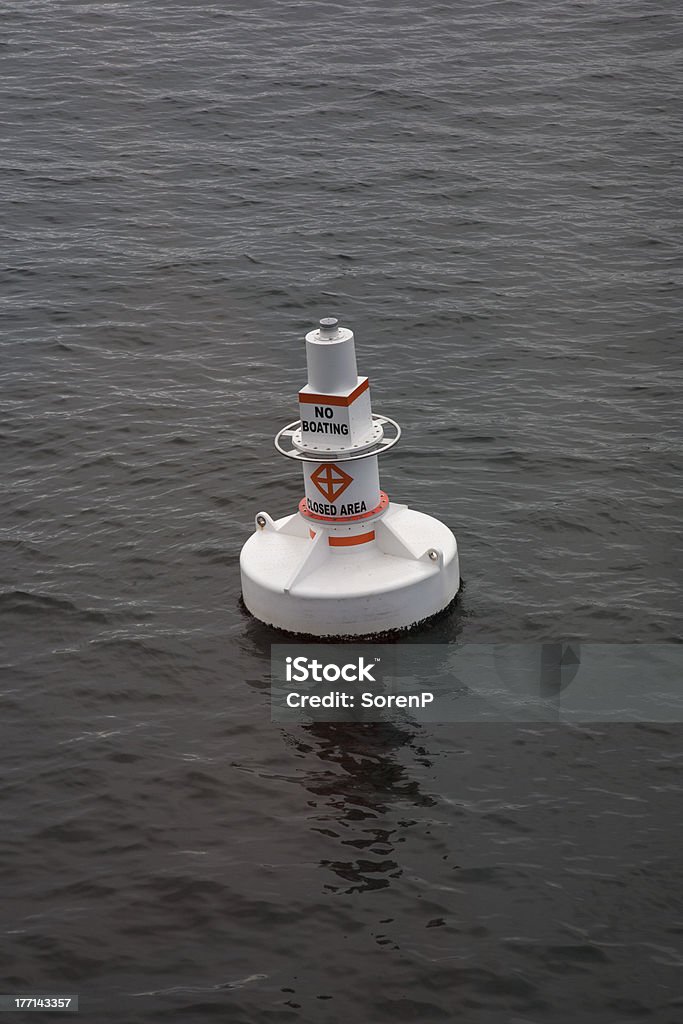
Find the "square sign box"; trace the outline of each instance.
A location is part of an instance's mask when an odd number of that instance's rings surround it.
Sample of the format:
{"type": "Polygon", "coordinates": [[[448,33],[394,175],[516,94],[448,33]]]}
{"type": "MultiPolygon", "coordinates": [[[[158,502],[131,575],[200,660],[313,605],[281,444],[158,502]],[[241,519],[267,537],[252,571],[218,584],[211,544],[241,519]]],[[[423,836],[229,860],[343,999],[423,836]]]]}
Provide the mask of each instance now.
{"type": "Polygon", "coordinates": [[[299,407],[301,423],[301,440],[308,450],[322,453],[364,446],[373,438],[373,428],[368,377],[359,377],[356,387],[336,394],[319,394],[307,384],[299,393],[299,407]]]}

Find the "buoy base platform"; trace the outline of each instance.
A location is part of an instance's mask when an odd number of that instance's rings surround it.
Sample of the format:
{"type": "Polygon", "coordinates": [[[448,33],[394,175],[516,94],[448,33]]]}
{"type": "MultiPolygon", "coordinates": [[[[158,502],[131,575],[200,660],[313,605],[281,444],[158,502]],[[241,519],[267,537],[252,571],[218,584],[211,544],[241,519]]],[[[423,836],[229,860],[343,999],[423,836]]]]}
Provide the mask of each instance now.
{"type": "Polygon", "coordinates": [[[456,596],[460,583],[457,543],[451,530],[435,518],[387,500],[375,517],[363,517],[362,523],[326,524],[308,514],[297,513],[274,521],[265,511],[255,516],[256,530],[242,548],[240,563],[244,606],[260,621],[289,633],[320,637],[359,637],[410,628],[446,609],[456,596]]]}

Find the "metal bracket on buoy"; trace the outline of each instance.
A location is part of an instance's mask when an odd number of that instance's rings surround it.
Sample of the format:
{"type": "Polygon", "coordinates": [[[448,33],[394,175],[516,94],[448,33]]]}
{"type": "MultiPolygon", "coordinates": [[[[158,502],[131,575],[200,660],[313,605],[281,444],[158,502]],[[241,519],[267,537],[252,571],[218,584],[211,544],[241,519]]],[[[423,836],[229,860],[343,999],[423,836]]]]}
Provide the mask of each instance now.
{"type": "Polygon", "coordinates": [[[277,432],[275,446],[279,453],[302,464],[305,494],[296,513],[277,521],[260,511],[255,518],[256,530],[241,552],[242,591],[246,607],[260,620],[288,631],[316,636],[359,636],[410,627],[445,608],[455,596],[460,583],[457,544],[451,531],[437,519],[392,502],[380,488],[378,458],[396,445],[402,433],[394,419],[372,413],[368,378],[357,375],[354,332],[340,326],[336,318],[326,318],[305,337],[308,381],[299,393],[300,418],[277,432]]]}

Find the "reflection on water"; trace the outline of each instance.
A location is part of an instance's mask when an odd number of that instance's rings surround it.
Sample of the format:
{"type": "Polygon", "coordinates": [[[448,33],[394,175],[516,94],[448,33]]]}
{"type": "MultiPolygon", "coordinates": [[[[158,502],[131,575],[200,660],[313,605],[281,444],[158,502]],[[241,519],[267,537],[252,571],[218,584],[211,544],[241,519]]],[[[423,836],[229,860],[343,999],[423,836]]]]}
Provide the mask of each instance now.
{"type": "MultiPolygon", "coordinates": [[[[329,722],[288,727],[272,726],[283,730],[286,743],[305,759],[309,767],[296,777],[314,799],[308,802],[313,809],[307,821],[311,830],[339,842],[339,857],[320,861],[321,866],[334,873],[339,881],[325,883],[324,888],[331,892],[347,894],[388,888],[403,872],[395,847],[405,841],[405,829],[412,825],[408,807],[435,807],[436,801],[421,791],[410,770],[411,759],[422,768],[432,765],[419,741],[420,726],[408,718],[400,723],[329,722]],[[396,807],[405,804],[407,816],[396,818],[396,807]],[[402,764],[398,756],[400,751],[407,752],[406,765],[402,764]]],[[[462,592],[457,603],[426,625],[394,639],[399,661],[401,645],[427,642],[443,649],[444,658],[434,663],[439,667],[445,667],[449,648],[460,631],[466,613],[461,603],[462,592]]],[[[255,620],[242,605],[246,622],[240,642],[264,669],[264,677],[247,679],[250,685],[263,690],[270,685],[270,649],[272,644],[297,643],[297,639],[255,620]]],[[[385,635],[376,641],[383,644],[392,643],[385,635]]],[[[315,638],[303,637],[300,643],[310,643],[315,638]]]]}
{"type": "Polygon", "coordinates": [[[430,806],[435,802],[420,791],[417,783],[397,760],[396,752],[405,746],[424,760],[424,751],[415,745],[416,732],[386,724],[320,723],[304,727],[301,734],[292,737],[291,743],[300,752],[318,757],[322,765],[308,770],[301,782],[316,799],[316,813],[309,819],[312,830],[339,841],[340,851],[339,859],[322,861],[320,865],[331,869],[342,883],[325,885],[329,891],[350,893],[389,887],[392,879],[400,877],[402,870],[394,856],[399,829],[387,823],[385,816],[390,806],[403,802],[413,805],[430,806]]]}

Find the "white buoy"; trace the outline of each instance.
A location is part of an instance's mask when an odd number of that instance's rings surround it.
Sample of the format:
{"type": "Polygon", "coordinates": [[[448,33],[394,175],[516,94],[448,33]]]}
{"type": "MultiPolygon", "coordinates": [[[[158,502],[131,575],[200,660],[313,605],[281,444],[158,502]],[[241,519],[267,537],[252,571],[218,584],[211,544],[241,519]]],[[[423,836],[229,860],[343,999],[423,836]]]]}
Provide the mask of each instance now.
{"type": "Polygon", "coordinates": [[[244,545],[240,557],[243,600],[248,610],[264,623],[296,634],[331,637],[365,636],[409,628],[445,609],[456,596],[460,583],[457,544],[452,532],[435,518],[391,501],[380,488],[378,457],[398,442],[401,428],[391,419],[372,413],[368,378],[358,376],[353,331],[339,327],[337,319],[325,318],[306,338],[308,382],[299,393],[299,419],[281,430],[274,441],[278,452],[302,464],[305,494],[296,513],[274,521],[265,511],[255,515],[255,532],[244,545]]]}

